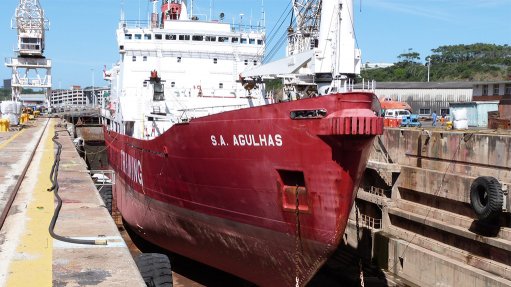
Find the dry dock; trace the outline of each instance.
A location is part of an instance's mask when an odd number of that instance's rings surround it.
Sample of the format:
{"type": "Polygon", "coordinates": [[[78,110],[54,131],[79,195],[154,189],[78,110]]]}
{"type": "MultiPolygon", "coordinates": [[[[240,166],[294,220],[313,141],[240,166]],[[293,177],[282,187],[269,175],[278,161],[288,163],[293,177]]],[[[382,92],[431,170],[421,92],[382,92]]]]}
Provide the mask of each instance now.
{"type": "MultiPolygon", "coordinates": [[[[356,207],[352,211],[345,238],[345,243],[311,282],[309,286],[360,286],[359,258],[362,258],[365,286],[511,286],[511,206],[507,187],[511,181],[511,135],[494,131],[447,131],[440,129],[389,128],[377,139],[357,196],[356,207]],[[493,176],[503,185],[505,199],[502,212],[494,223],[480,222],[470,204],[470,186],[479,176],[493,176]],[[359,230],[357,239],[357,209],[359,230]]],[[[104,205],[90,177],[85,161],[81,158],[65,128],[57,126],[59,120],[38,119],[19,131],[0,134],[0,210],[5,221],[0,232],[0,286],[145,286],[125,242],[104,205]],[[56,151],[52,138],[55,130],[59,130],[59,141],[63,146],[59,172],[60,194],[63,200],[63,207],[58,217],[55,230],[58,235],[79,239],[107,240],[107,246],[68,243],[53,239],[48,232],[55,205],[54,193],[46,191],[51,185],[50,174],[56,151]]],[[[172,262],[182,275],[174,273],[174,286],[241,286],[241,282],[200,265],[185,263],[181,259],[172,262]],[[215,274],[205,277],[205,273],[215,274]]],[[[104,147],[94,146],[94,153],[100,153],[104,147]]],[[[98,126],[88,130],[99,134],[98,126]]]]}
{"type": "MultiPolygon", "coordinates": [[[[387,128],[381,137],[376,140],[373,152],[359,190],[356,202],[359,211],[360,239],[357,244],[356,229],[356,209],[352,210],[346,237],[347,247],[355,248],[363,258],[365,266],[371,266],[382,271],[381,278],[385,285],[436,286],[511,286],[511,225],[508,187],[511,180],[511,135],[502,131],[488,130],[447,131],[440,129],[387,128]],[[471,186],[475,179],[484,176],[492,176],[502,184],[503,196],[502,213],[493,221],[480,221],[471,205],[470,192],[471,186]]],[[[353,268],[353,275],[358,275],[358,268],[353,268]]]]}
{"type": "Polygon", "coordinates": [[[4,218],[0,233],[0,286],[145,286],[136,266],[123,240],[97,192],[85,164],[76,151],[71,138],[65,129],[57,126],[58,120],[41,118],[30,122],[22,131],[0,134],[0,210],[4,218]],[[55,234],[70,238],[106,241],[107,245],[92,245],[69,243],[54,239],[50,236],[49,227],[55,208],[55,198],[53,193],[46,190],[51,187],[50,174],[55,157],[55,146],[52,140],[55,131],[59,131],[59,141],[63,146],[58,177],[59,193],[64,203],[56,221],[55,234]]]}

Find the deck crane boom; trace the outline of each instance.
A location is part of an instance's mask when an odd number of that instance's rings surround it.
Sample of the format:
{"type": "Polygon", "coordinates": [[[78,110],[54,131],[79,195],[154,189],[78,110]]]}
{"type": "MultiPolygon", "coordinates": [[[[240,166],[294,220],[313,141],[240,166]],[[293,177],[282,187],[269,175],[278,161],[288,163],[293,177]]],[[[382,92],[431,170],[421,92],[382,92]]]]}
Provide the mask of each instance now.
{"type": "Polygon", "coordinates": [[[11,81],[13,101],[23,101],[22,96],[23,88],[27,88],[44,91],[46,96],[46,102],[49,103],[49,98],[51,94],[51,60],[44,57],[45,43],[45,31],[49,30],[49,21],[45,18],[45,14],[40,4],[39,0],[20,0],[15,12],[15,14],[11,21],[12,28],[17,30],[18,38],[18,43],[14,58],[7,58],[6,62],[6,66],[12,68],[12,76],[11,81]]]}
{"type": "Polygon", "coordinates": [[[287,57],[283,59],[263,65],[242,73],[241,78],[246,80],[248,78],[253,80],[263,77],[283,78],[285,100],[293,99],[349,90],[349,84],[360,71],[361,59],[360,50],[356,48],[353,20],[353,0],[292,0],[294,20],[287,30],[288,45],[286,51],[287,57]]]}

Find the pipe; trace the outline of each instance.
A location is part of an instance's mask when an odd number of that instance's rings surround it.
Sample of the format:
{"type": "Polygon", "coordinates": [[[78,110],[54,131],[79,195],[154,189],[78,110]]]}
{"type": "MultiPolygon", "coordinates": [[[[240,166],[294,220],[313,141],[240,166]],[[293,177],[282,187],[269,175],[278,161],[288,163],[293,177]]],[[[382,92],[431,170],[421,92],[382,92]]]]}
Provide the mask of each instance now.
{"type": "Polygon", "coordinates": [[[70,243],[90,245],[107,245],[107,240],[100,239],[94,240],[76,239],[62,236],[55,233],[54,230],[55,225],[62,206],[62,200],[58,193],[59,188],[58,179],[58,173],[60,160],[60,156],[62,148],[62,145],[57,141],[58,137],[58,133],[62,131],[68,131],[66,130],[56,130],[54,136],[52,140],[57,146],[57,151],[51,173],[50,174],[50,179],[52,183],[52,187],[47,190],[52,191],[53,190],[55,198],[57,198],[57,207],[55,208],[53,216],[49,226],[49,232],[51,236],[55,239],[66,242],[70,243]]]}

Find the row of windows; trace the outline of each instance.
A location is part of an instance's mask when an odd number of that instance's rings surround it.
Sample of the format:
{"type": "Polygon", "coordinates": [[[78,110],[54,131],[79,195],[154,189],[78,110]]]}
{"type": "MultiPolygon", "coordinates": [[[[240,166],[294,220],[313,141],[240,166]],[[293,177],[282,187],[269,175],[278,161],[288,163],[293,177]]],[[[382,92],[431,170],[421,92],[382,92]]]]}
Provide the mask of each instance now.
{"type": "MultiPolygon", "coordinates": [[[[190,41],[190,39],[193,41],[219,42],[222,43],[235,43],[255,45],[263,45],[263,40],[259,39],[239,37],[213,36],[196,35],[174,34],[154,34],[154,39],[157,40],[171,40],[190,41]]],[[[125,34],[125,40],[152,40],[153,34],[125,34]]]]}
{"type": "MultiPolygon", "coordinates": [[[[500,85],[498,84],[493,84],[492,87],[492,95],[497,96],[499,95],[500,89],[500,85]]],[[[489,85],[482,85],[482,95],[484,96],[488,96],[489,94],[489,85]]],[[[505,89],[504,94],[507,95],[511,95],[511,84],[505,84],[505,89]]]]}
{"type": "MultiPolygon", "coordinates": [[[[137,56],[132,56],[132,61],[135,62],[137,61],[137,56]]],[[[142,61],[146,62],[147,60],[147,56],[142,56],[142,61]]],[[[213,63],[216,64],[218,63],[218,59],[217,58],[213,58],[213,63]]],[[[258,61],[257,60],[253,60],[252,62],[255,67],[258,63],[258,61]]],[[[182,57],[177,57],[177,62],[180,63],[181,63],[182,59],[182,57]]],[[[249,60],[244,60],[244,65],[248,65],[249,64],[249,60]]]]}

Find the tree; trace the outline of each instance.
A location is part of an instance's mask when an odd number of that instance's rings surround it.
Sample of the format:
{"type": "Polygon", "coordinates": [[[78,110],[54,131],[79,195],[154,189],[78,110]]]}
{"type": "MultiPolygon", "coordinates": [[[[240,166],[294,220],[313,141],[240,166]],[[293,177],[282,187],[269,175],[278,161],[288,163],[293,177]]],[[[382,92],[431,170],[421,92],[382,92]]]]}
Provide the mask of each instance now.
{"type": "MultiPolygon", "coordinates": [[[[467,45],[462,44],[458,45],[443,46],[430,50],[434,53],[430,56],[430,81],[461,81],[465,80],[478,81],[490,81],[507,80],[511,79],[511,46],[479,43],[467,45]]],[[[409,48],[408,52],[398,55],[399,62],[392,66],[387,68],[366,70],[362,70],[361,77],[378,81],[424,81],[427,77],[427,67],[420,63],[420,55],[409,48]]]]}
{"type": "Polygon", "coordinates": [[[400,62],[405,63],[418,63],[419,60],[420,62],[420,55],[419,53],[412,50],[412,48],[410,48],[407,53],[403,53],[398,56],[398,59],[400,59],[400,62]]]}

